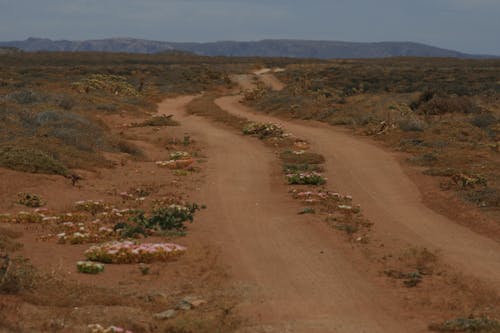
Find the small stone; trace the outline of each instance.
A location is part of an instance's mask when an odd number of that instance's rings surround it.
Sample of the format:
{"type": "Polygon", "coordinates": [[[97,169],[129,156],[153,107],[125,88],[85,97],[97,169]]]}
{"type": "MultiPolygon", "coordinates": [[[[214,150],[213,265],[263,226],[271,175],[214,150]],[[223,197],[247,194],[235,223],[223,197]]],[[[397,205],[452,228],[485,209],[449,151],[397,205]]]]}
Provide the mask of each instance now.
{"type": "Polygon", "coordinates": [[[182,301],[189,303],[190,303],[197,300],[201,299],[200,297],[191,295],[189,296],[187,296],[182,299],[182,301]]]}
{"type": "Polygon", "coordinates": [[[160,313],[158,313],[154,314],[153,316],[155,319],[164,320],[173,318],[177,314],[175,310],[171,309],[160,313]]]}
{"type": "Polygon", "coordinates": [[[196,300],[191,302],[191,306],[194,308],[196,308],[203,305],[207,304],[207,301],[200,299],[198,300],[196,300]]]}

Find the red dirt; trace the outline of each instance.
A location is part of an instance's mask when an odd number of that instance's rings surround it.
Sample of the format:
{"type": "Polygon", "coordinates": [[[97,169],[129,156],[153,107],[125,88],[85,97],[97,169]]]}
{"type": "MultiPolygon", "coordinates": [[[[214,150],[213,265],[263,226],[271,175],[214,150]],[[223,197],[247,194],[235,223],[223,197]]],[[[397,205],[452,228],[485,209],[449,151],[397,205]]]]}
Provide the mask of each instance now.
{"type": "Polygon", "coordinates": [[[376,238],[383,241],[392,239],[439,250],[446,261],[454,265],[466,274],[480,278],[500,290],[500,245],[489,238],[479,235],[430,209],[422,201],[422,196],[417,187],[402,169],[395,154],[388,152],[370,141],[350,135],[347,131],[316,122],[288,121],[257,113],[240,104],[240,96],[221,98],[215,102],[225,110],[253,121],[264,121],[281,123],[294,134],[311,142],[311,148],[326,157],[326,176],[337,191],[350,194],[361,204],[365,214],[376,226],[376,238]]]}
{"type": "MultiPolygon", "coordinates": [[[[128,129],[126,135],[147,152],[149,161],[129,161],[115,169],[83,173],[82,188],[74,188],[61,177],[30,175],[0,169],[3,187],[0,196],[2,211],[16,211],[18,207],[10,204],[13,193],[24,191],[40,194],[55,209],[67,209],[75,200],[90,199],[118,200],[115,192],[150,183],[159,188],[158,197],[174,188],[189,193],[192,201],[206,204],[208,209],[198,213],[196,223],[190,227],[189,236],[178,241],[192,249],[185,257],[167,265],[153,264],[154,275],[143,277],[132,265],[112,266],[101,276],[85,276],[75,273],[74,263],[81,258],[83,247],[58,246],[35,241],[36,230],[20,227],[25,233],[23,254],[31,259],[37,268],[91,286],[111,287],[117,284],[136,293],[164,292],[170,297],[175,288],[164,283],[170,281],[186,293],[205,293],[215,286],[229,288],[217,271],[222,263],[242,301],[237,307],[238,313],[249,319],[242,332],[426,332],[430,321],[432,313],[421,311],[407,292],[407,302],[402,299],[400,291],[375,273],[379,266],[367,259],[365,253],[321,221],[320,217],[297,215],[302,205],[290,197],[275,153],[256,139],[247,138],[203,118],[187,115],[184,108],[195,96],[186,96],[166,100],[159,105],[159,114],[173,115],[182,125],[174,130],[128,129]],[[187,181],[178,179],[165,170],[157,168],[152,161],[162,159],[167,152],[158,143],[167,135],[188,135],[203,144],[203,152],[208,158],[199,177],[187,181]]],[[[325,157],[329,186],[344,194],[351,194],[362,207],[364,215],[374,224],[369,243],[379,245],[388,253],[397,253],[409,245],[422,246],[438,250],[444,262],[467,275],[487,282],[496,291],[500,290],[500,245],[489,238],[477,234],[427,207],[418,188],[398,162],[398,156],[366,140],[318,122],[286,121],[254,112],[240,104],[240,95],[219,98],[215,103],[228,112],[253,120],[278,122],[293,133],[309,141],[312,149],[325,157]]],[[[104,316],[99,309],[87,306],[79,322],[104,316]]],[[[259,77],[266,84],[277,89],[281,88],[272,74],[264,74],[259,77]]],[[[414,289],[430,298],[439,291],[431,285],[426,289],[414,289]]],[[[236,78],[244,87],[251,88],[253,75],[236,78]]],[[[44,313],[24,303],[25,315],[44,313]]],[[[111,127],[132,120],[109,118],[111,127]]],[[[127,312],[115,307],[108,310],[123,314],[127,312]]],[[[111,156],[120,164],[122,156],[111,156]]]]}
{"type": "Polygon", "coordinates": [[[412,314],[402,309],[402,304],[363,274],[363,268],[356,265],[349,246],[325,224],[307,220],[297,214],[301,206],[289,197],[286,186],[280,181],[279,168],[275,155],[256,140],[250,140],[201,118],[185,115],[182,107],[190,98],[185,97],[160,103],[160,112],[167,114],[173,113],[194,137],[198,137],[207,144],[208,163],[206,183],[194,197],[212,208],[200,214],[203,224],[200,228],[220,247],[223,262],[230,266],[230,274],[234,280],[242,285],[246,300],[239,308],[242,314],[249,317],[252,324],[271,328],[279,332],[287,329],[294,332],[425,332],[426,323],[411,318],[412,314]]]}

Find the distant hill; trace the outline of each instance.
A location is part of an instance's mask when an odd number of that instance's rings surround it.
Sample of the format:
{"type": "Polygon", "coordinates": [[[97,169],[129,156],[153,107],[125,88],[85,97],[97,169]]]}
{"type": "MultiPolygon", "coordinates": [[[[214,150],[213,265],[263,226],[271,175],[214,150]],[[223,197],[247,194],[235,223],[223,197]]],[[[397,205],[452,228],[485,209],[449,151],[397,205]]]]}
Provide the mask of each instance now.
{"type": "Polygon", "coordinates": [[[322,59],[337,58],[376,58],[410,56],[425,57],[483,58],[490,56],[472,55],[413,42],[390,42],[364,43],[329,41],[291,40],[266,40],[251,42],[226,41],[207,43],[179,43],[127,38],[117,38],[97,40],[75,41],[62,40],[54,41],[49,39],[29,38],[27,40],[21,41],[0,42],[0,47],[14,47],[28,52],[41,51],[63,51],[67,52],[86,51],[140,53],[156,53],[176,50],[194,53],[199,55],[214,56],[248,56],[273,57],[318,58],[322,59]]]}

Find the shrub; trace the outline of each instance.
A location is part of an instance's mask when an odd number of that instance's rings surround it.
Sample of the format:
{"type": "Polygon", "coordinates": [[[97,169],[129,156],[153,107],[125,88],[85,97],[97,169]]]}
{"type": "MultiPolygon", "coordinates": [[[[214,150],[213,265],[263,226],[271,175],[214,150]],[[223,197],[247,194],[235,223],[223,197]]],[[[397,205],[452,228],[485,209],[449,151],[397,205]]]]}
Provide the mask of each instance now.
{"type": "Polygon", "coordinates": [[[500,207],[500,190],[493,188],[486,187],[482,189],[476,189],[465,193],[465,198],[469,201],[474,203],[481,207],[500,207]]]}
{"type": "Polygon", "coordinates": [[[419,119],[415,117],[411,117],[413,118],[408,118],[400,120],[398,123],[399,128],[404,131],[406,132],[413,131],[417,131],[421,132],[425,129],[426,123],[422,120],[419,119]]]}
{"type": "Polygon", "coordinates": [[[105,144],[103,129],[96,125],[89,119],[78,114],[74,113],[58,111],[45,111],[37,113],[33,120],[33,129],[39,135],[57,138],[65,144],[72,146],[85,151],[93,151],[97,148],[103,148],[105,144]]]}
{"type": "Polygon", "coordinates": [[[436,253],[430,251],[426,248],[417,247],[413,247],[408,249],[403,253],[402,258],[406,265],[412,269],[422,274],[431,274],[438,259],[436,253]]]}
{"type": "Polygon", "coordinates": [[[35,173],[55,174],[62,175],[68,175],[68,170],[64,165],[50,156],[39,150],[35,149],[11,147],[7,146],[8,147],[0,147],[0,166],[19,171],[35,173]]]}
{"type": "Polygon", "coordinates": [[[178,231],[184,231],[186,228],[184,223],[188,221],[192,223],[194,219],[194,215],[196,211],[200,209],[197,204],[189,204],[184,206],[178,205],[172,205],[165,207],[159,207],[153,210],[152,216],[148,218],[147,223],[147,227],[157,229],[169,231],[173,230],[178,231]]]}
{"type": "Polygon", "coordinates": [[[307,172],[303,173],[295,173],[287,174],[286,177],[289,185],[322,185],[326,183],[326,179],[320,174],[315,172],[307,172]]]}
{"type": "Polygon", "coordinates": [[[72,109],[77,103],[75,100],[75,99],[68,95],[63,95],[58,98],[58,106],[68,111],[72,109]]]}
{"type": "Polygon", "coordinates": [[[27,206],[27,207],[36,208],[40,207],[44,205],[44,203],[38,195],[29,193],[18,193],[18,203],[27,206]]]}
{"type": "Polygon", "coordinates": [[[0,294],[15,294],[25,290],[29,290],[33,288],[35,279],[35,271],[34,269],[27,259],[21,257],[12,259],[7,256],[0,257],[0,294]]]}
{"type": "Polygon", "coordinates": [[[306,163],[304,164],[285,164],[283,167],[284,172],[288,174],[288,173],[305,172],[309,172],[313,171],[318,172],[322,172],[323,170],[322,166],[316,165],[311,165],[306,163]]]}
{"type": "Polygon", "coordinates": [[[186,251],[186,247],[171,243],[153,243],[139,244],[128,241],[122,242],[114,242],[106,243],[94,246],[85,251],[85,255],[88,260],[106,263],[124,264],[133,263],[146,263],[156,261],[168,261],[181,255],[186,251]]]}
{"type": "Polygon", "coordinates": [[[22,247],[21,243],[15,241],[15,239],[21,237],[23,233],[16,232],[6,228],[0,227],[0,252],[5,251],[13,251],[17,250],[22,247]]]}
{"type": "Polygon", "coordinates": [[[282,137],[284,133],[282,128],[279,125],[271,123],[261,123],[249,122],[243,129],[243,134],[248,135],[253,135],[257,136],[261,139],[272,137],[282,137]]]}
{"type": "Polygon", "coordinates": [[[152,127],[171,126],[178,126],[179,124],[178,122],[172,119],[172,116],[155,116],[151,118],[144,121],[140,123],[134,123],[133,122],[132,127],[152,127]]]}
{"type": "Polygon", "coordinates": [[[415,111],[416,110],[423,104],[429,102],[434,97],[435,93],[436,92],[429,90],[427,90],[420,94],[420,95],[418,99],[410,104],[410,108],[415,111]]]}
{"type": "Polygon", "coordinates": [[[80,273],[89,274],[98,274],[104,271],[104,265],[102,264],[96,263],[89,261],[80,261],[78,262],[77,263],[77,269],[80,273]]]}
{"type": "Polygon", "coordinates": [[[427,115],[441,115],[447,113],[458,113],[467,114],[474,113],[480,111],[480,109],[470,98],[466,97],[455,97],[435,97],[431,100],[420,107],[419,110],[420,111],[427,115]]]}
{"type": "Polygon", "coordinates": [[[429,329],[433,331],[446,332],[473,332],[492,333],[500,331],[500,322],[496,320],[488,318],[482,317],[474,318],[473,316],[468,318],[458,318],[451,320],[446,321],[442,323],[429,325],[429,329]]]}
{"type": "Polygon", "coordinates": [[[435,152],[430,152],[409,158],[409,161],[418,165],[425,166],[430,166],[437,162],[438,160],[438,154],[435,152]]]}
{"type": "Polygon", "coordinates": [[[38,93],[28,90],[21,90],[21,91],[10,94],[6,96],[6,99],[15,101],[19,104],[24,104],[22,105],[38,103],[44,101],[48,98],[47,97],[38,93]]]}
{"type": "Polygon", "coordinates": [[[323,156],[319,154],[311,152],[299,151],[301,152],[295,151],[286,150],[281,153],[280,157],[285,164],[304,165],[317,164],[321,164],[325,162],[325,160],[323,156]]]}
{"type": "Polygon", "coordinates": [[[117,111],[119,107],[118,106],[117,104],[112,104],[112,103],[110,104],[100,104],[96,106],[97,110],[108,112],[112,112],[117,111]]]}
{"type": "Polygon", "coordinates": [[[128,82],[126,77],[116,75],[92,74],[90,76],[72,84],[73,89],[81,93],[87,93],[94,92],[105,93],[124,96],[138,96],[139,92],[128,82]]]}
{"type": "Polygon", "coordinates": [[[457,170],[452,168],[431,168],[424,171],[423,174],[430,176],[441,177],[451,177],[456,174],[457,174],[457,170]]]}
{"type": "Polygon", "coordinates": [[[144,157],[144,153],[139,147],[132,143],[128,141],[124,140],[120,140],[115,143],[115,145],[116,149],[121,152],[124,153],[137,157],[144,157]]]}
{"type": "Polygon", "coordinates": [[[482,129],[487,128],[498,123],[498,121],[496,117],[492,114],[490,113],[484,112],[474,116],[470,121],[471,124],[482,129]]]}

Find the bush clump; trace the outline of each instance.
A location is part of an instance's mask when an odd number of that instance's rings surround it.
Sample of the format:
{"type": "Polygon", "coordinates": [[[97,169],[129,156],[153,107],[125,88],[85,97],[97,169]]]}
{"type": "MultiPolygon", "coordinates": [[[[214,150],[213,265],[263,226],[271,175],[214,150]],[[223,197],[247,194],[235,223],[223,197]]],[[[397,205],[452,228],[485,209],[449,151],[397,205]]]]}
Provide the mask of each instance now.
{"type": "Polygon", "coordinates": [[[38,208],[44,205],[44,203],[40,197],[39,195],[28,193],[18,193],[18,203],[31,208],[38,208]]]}
{"type": "Polygon", "coordinates": [[[322,185],[326,183],[326,179],[320,174],[316,172],[304,172],[302,173],[294,173],[288,174],[286,175],[287,181],[289,185],[322,185]]]}
{"type": "Polygon", "coordinates": [[[442,323],[429,325],[429,329],[433,331],[444,332],[471,332],[492,333],[500,331],[500,322],[496,320],[483,317],[476,318],[472,317],[467,318],[458,318],[451,320],[446,321],[442,323]]]}
{"type": "Polygon", "coordinates": [[[468,114],[475,113],[480,111],[480,107],[475,104],[470,98],[461,96],[463,97],[451,96],[453,97],[434,97],[429,101],[423,104],[419,107],[419,111],[427,115],[440,115],[448,113],[457,113],[468,114]]]}
{"type": "Polygon", "coordinates": [[[0,256],[0,294],[16,294],[25,290],[29,290],[33,288],[35,279],[35,271],[32,265],[28,261],[27,259],[21,257],[12,259],[8,256],[0,256]]]}
{"type": "Polygon", "coordinates": [[[116,75],[94,74],[90,75],[90,76],[72,84],[73,89],[81,93],[99,92],[103,92],[112,94],[117,95],[134,96],[138,96],[139,92],[131,84],[127,82],[127,78],[123,76],[116,75]]]}
{"type": "Polygon", "coordinates": [[[5,147],[0,147],[0,166],[19,171],[26,172],[35,173],[54,174],[66,176],[68,173],[68,169],[61,163],[47,154],[37,149],[12,147],[9,146],[5,147]]]}
{"type": "Polygon", "coordinates": [[[80,273],[89,274],[98,274],[104,271],[104,265],[99,263],[95,263],[90,261],[80,261],[78,262],[77,263],[77,269],[80,273]]]}
{"type": "Polygon", "coordinates": [[[165,207],[159,207],[153,210],[151,217],[147,220],[147,224],[148,228],[152,228],[157,229],[171,231],[171,230],[183,232],[186,228],[184,223],[188,221],[192,223],[194,219],[194,213],[201,208],[196,204],[188,204],[186,205],[172,205],[165,207]]]}
{"type": "Polygon", "coordinates": [[[252,135],[257,136],[261,139],[272,137],[283,137],[284,132],[280,125],[275,124],[271,123],[261,123],[249,122],[243,129],[243,135],[252,135]]]}
{"type": "Polygon", "coordinates": [[[473,125],[479,128],[484,129],[494,125],[500,121],[493,115],[493,114],[485,112],[478,114],[473,117],[470,122],[473,125]]]}
{"type": "Polygon", "coordinates": [[[172,119],[172,116],[155,116],[151,118],[139,123],[134,123],[133,122],[132,127],[153,127],[172,126],[178,126],[179,124],[178,122],[172,119]]]}

